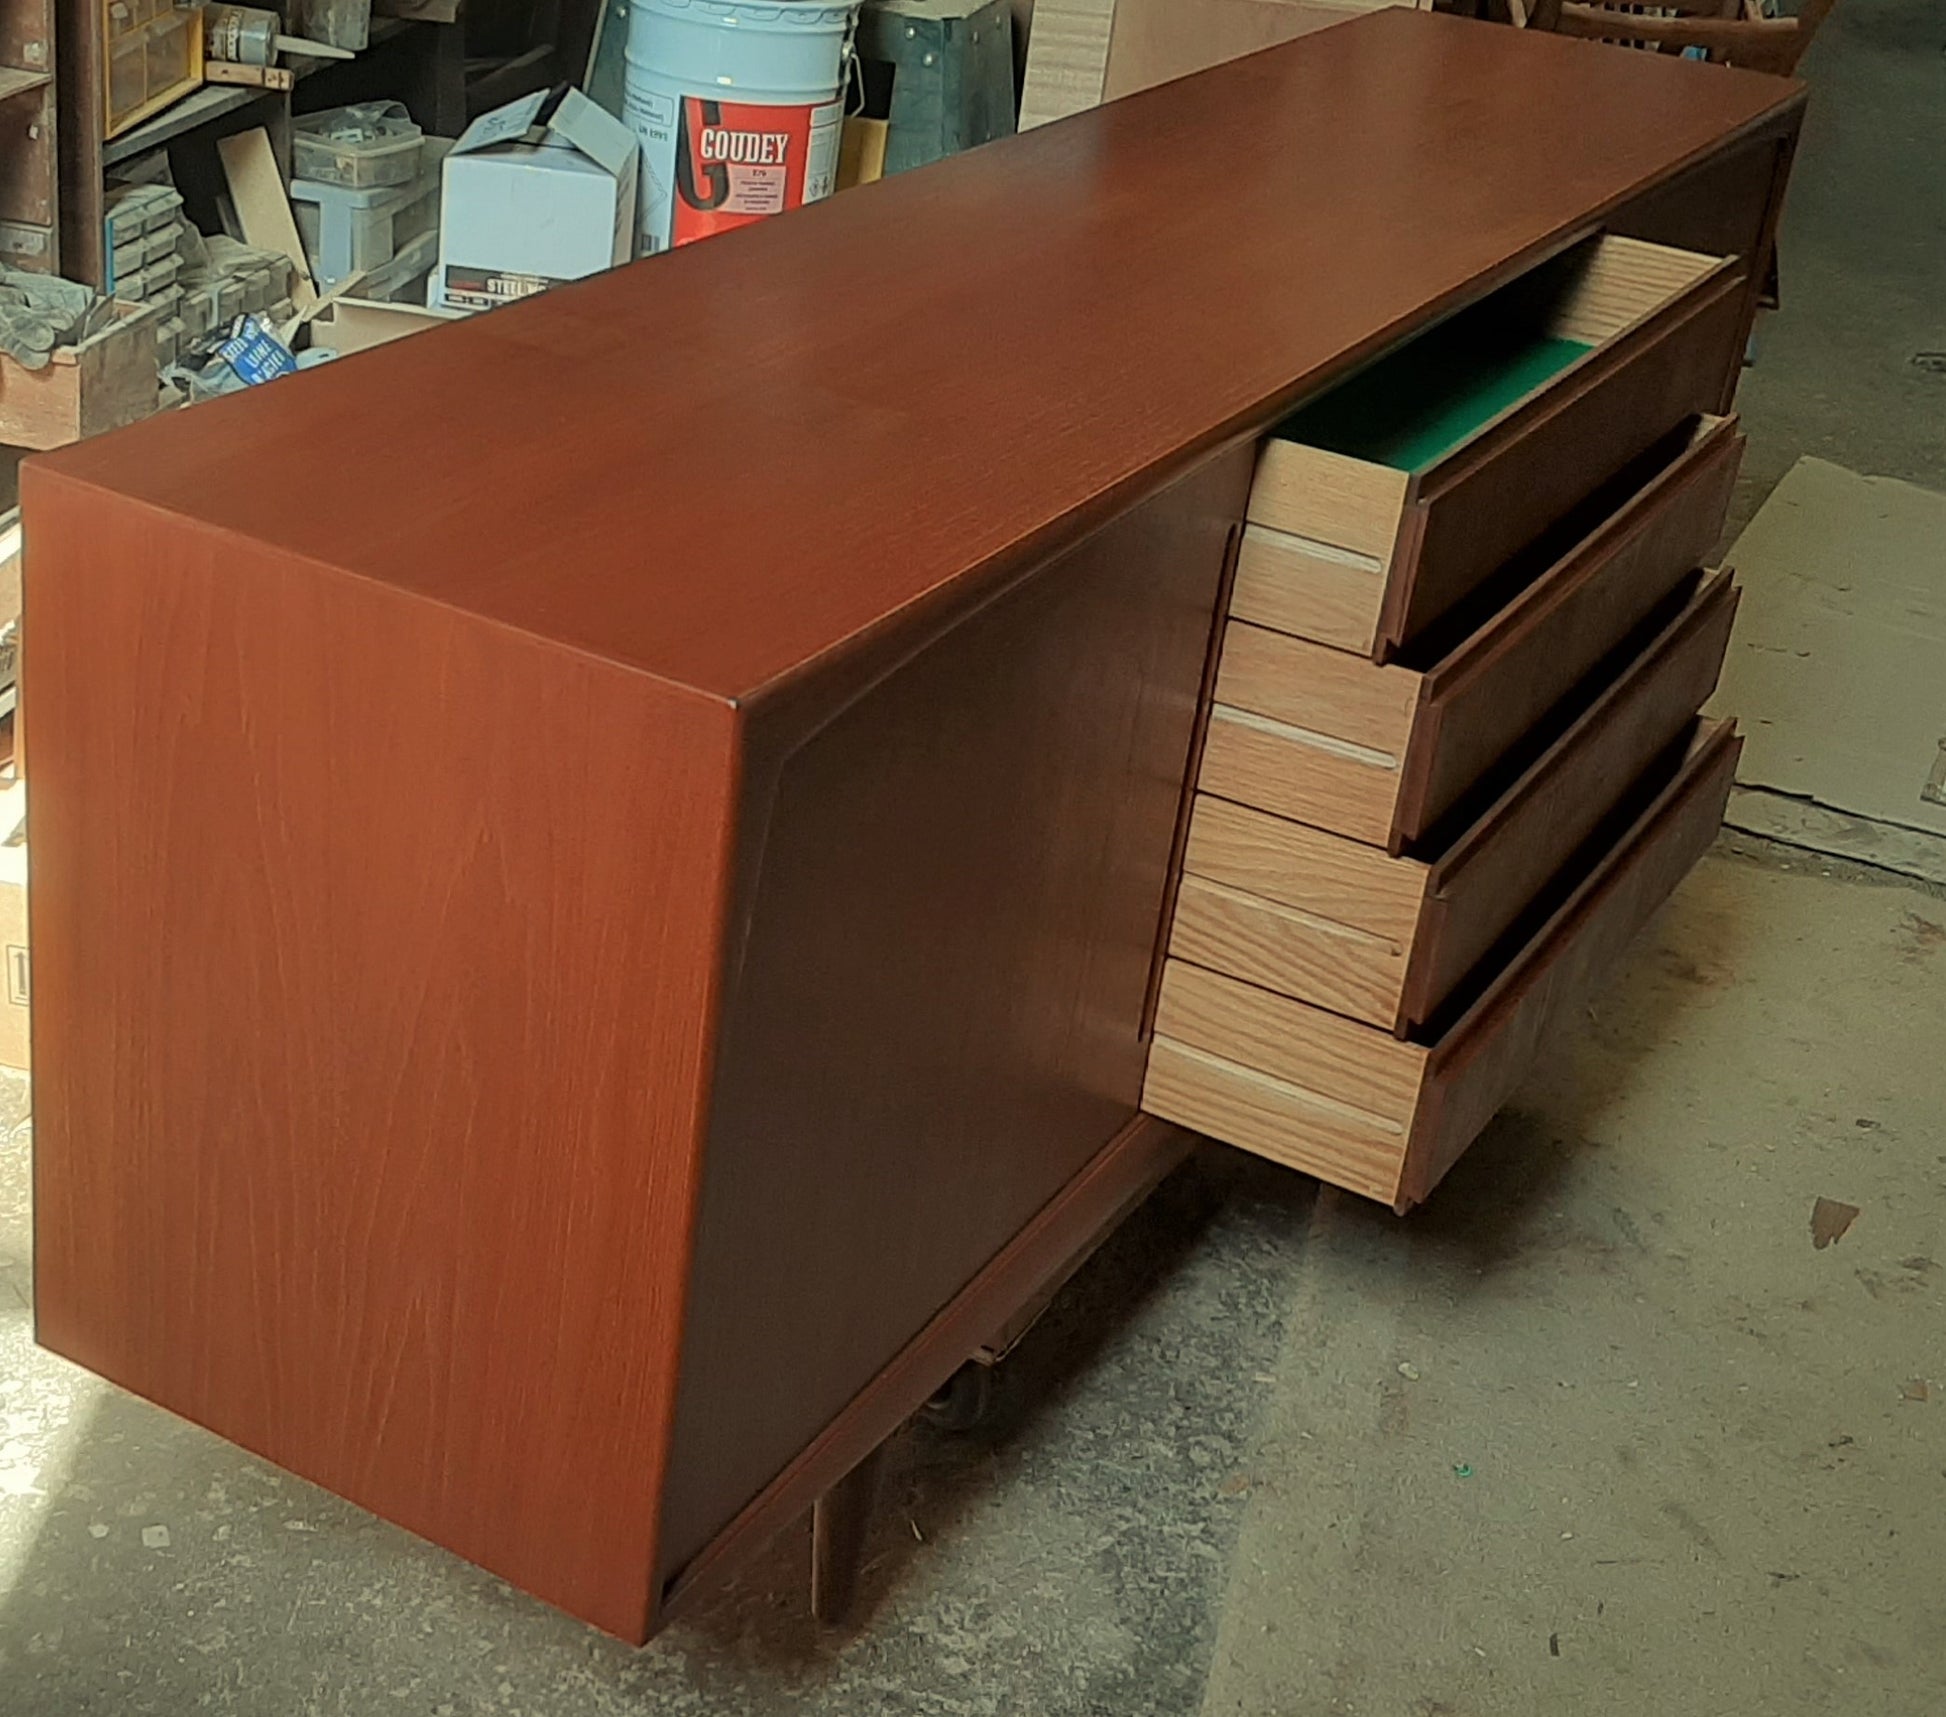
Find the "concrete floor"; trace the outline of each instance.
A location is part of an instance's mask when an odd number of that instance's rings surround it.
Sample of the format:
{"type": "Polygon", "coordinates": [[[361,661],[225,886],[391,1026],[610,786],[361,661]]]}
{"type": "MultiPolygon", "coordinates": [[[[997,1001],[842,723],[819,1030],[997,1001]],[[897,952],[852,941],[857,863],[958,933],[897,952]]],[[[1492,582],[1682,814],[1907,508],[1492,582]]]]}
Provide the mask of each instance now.
{"type": "MultiPolygon", "coordinates": [[[[1584,1709],[1929,1716],[1946,1679],[1946,1189],[1940,1042],[1946,1015],[1946,901],[1837,867],[1726,850],[1706,861],[1639,944],[1602,1000],[1424,1210],[1407,1222],[1215,1147],[1154,1199],[1076,1282],[1005,1373],[995,1422],[971,1437],[915,1429],[895,1443],[857,1629],[826,1635],[805,1619],[801,1529],[699,1618],[640,1654],[615,1646],[440,1554],[35,1351],[30,1344],[25,1083],[0,1088],[0,1717],[106,1712],[594,1717],[648,1713],[771,1714],[1518,1714],[1584,1709]],[[1820,1195],[1861,1208],[1837,1245],[1813,1249],[1808,1218],[1820,1195]]],[[[1785,299],[1743,392],[1754,497],[1805,451],[1946,488],[1946,378],[1912,358],[1946,348],[1946,19],[1929,0],[1845,0],[1807,67],[1817,95],[1786,230],[1785,299]]]]}

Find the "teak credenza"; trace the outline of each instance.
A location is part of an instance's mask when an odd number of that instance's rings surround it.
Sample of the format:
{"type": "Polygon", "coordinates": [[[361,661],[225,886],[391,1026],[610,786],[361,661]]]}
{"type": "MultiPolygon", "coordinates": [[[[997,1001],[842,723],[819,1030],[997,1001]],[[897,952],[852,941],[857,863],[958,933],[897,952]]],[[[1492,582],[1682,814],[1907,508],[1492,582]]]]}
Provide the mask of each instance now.
{"type": "Polygon", "coordinates": [[[32,462],[25,475],[33,744],[37,1296],[46,1345],[627,1639],[639,1640],[843,1477],[1180,1158],[1196,1128],[1408,1205],[1503,1101],[1530,1050],[1710,838],[1736,742],[1697,720],[1735,596],[1702,570],[1737,457],[1730,399],[1800,115],[1793,83],[1398,10],[1374,15],[761,226],[32,462]]]}

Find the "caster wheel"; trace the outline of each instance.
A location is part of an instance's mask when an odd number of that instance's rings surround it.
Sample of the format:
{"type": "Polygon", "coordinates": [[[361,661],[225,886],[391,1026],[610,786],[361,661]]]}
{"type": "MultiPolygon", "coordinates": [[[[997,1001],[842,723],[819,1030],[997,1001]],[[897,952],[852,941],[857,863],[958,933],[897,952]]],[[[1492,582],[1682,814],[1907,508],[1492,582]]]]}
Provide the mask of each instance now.
{"type": "Polygon", "coordinates": [[[926,1421],[937,1428],[953,1432],[970,1431],[986,1420],[991,1409],[993,1393],[993,1368],[977,1362],[968,1362],[961,1367],[936,1394],[929,1399],[922,1411],[926,1421]]]}

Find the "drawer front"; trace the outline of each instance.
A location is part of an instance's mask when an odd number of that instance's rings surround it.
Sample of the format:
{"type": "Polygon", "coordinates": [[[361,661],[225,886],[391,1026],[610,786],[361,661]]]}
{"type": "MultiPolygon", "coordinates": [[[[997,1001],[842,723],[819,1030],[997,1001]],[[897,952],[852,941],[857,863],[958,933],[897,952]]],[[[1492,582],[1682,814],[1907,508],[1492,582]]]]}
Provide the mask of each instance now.
{"type": "Polygon", "coordinates": [[[1728,572],[1713,574],[1627,668],[1432,867],[1426,917],[1414,950],[1402,1010],[1407,1026],[1427,1022],[1578,852],[1659,756],[1680,738],[1714,688],[1727,647],[1738,595],[1728,572]]]}
{"type": "Polygon", "coordinates": [[[1423,683],[1424,712],[1415,726],[1402,774],[1397,830],[1404,841],[1417,840],[1550,712],[1712,552],[1726,517],[1744,444],[1733,418],[1705,418],[1681,453],[1481,629],[1428,672],[1423,683]]]}
{"type": "Polygon", "coordinates": [[[1378,651],[1387,655],[1420,636],[1547,528],[1688,419],[1720,408],[1738,351],[1743,291],[1741,275],[1728,270],[1713,274],[1663,312],[1613,342],[1421,481],[1397,561],[1402,575],[1389,579],[1378,651]]]}
{"type": "Polygon", "coordinates": [[[1346,1111],[1308,1091],[1224,1058],[1160,1037],[1152,1045],[1142,1104],[1145,1111],[1382,1203],[1395,1204],[1405,1171],[1407,1136],[1404,1127],[1346,1111]]]}
{"type": "Polygon", "coordinates": [[[1144,1110],[1389,1203],[1401,1177],[1427,1059],[1425,1050],[1395,1042],[1379,1032],[1255,988],[1238,980],[1172,961],[1166,965],[1142,1099],[1144,1110]]]}
{"type": "Polygon", "coordinates": [[[1230,977],[1170,961],[1165,968],[1143,1100],[1144,1109],[1402,1209],[1422,1200],[1515,1090],[1553,1026],[1578,1014],[1622,949],[1711,843],[1719,825],[1739,750],[1731,723],[1704,724],[1675,775],[1452,1029],[1428,1049],[1230,977]]]}
{"type": "Polygon", "coordinates": [[[1732,722],[1703,722],[1680,771],[1494,984],[1436,1046],[1426,1071],[1425,1098],[1416,1111],[1399,1203],[1419,1203],[1517,1088],[1556,1024],[1579,1017],[1601,981],[1632,939],[1711,845],[1720,827],[1741,747],[1732,722]]]}

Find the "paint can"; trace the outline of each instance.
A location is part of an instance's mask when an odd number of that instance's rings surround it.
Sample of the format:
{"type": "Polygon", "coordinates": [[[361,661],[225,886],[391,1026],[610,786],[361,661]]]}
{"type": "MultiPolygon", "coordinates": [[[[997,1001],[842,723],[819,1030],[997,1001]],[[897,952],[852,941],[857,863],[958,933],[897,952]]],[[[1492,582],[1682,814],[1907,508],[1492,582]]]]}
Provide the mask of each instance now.
{"type": "Polygon", "coordinates": [[[651,254],[819,200],[834,188],[859,0],[633,0],[625,58],[624,118],[641,141],[639,254],[651,254]]]}

